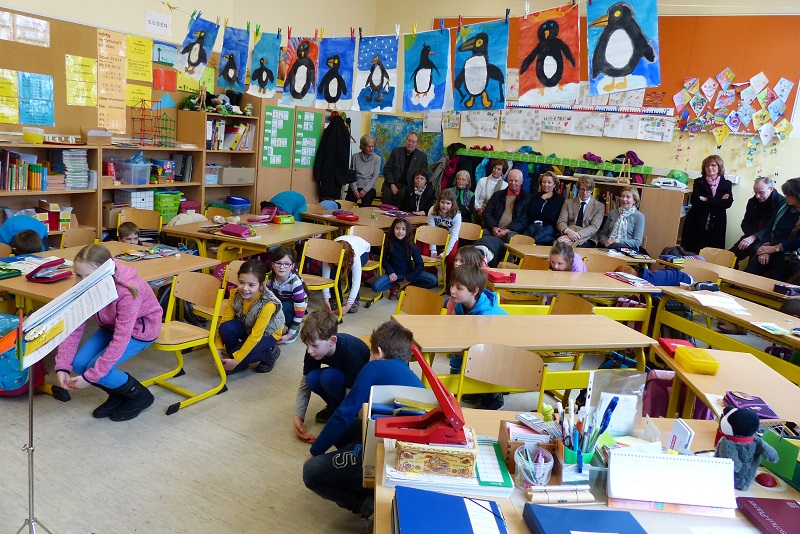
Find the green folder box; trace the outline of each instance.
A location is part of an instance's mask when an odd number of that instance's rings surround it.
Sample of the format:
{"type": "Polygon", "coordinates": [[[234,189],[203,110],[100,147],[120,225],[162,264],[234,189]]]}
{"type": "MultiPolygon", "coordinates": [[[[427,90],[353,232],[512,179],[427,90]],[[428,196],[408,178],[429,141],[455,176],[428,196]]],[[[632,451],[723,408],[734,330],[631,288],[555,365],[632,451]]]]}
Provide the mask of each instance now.
{"type": "Polygon", "coordinates": [[[798,460],[800,456],[800,438],[792,437],[785,437],[779,436],[773,429],[767,429],[763,436],[764,441],[774,447],[778,453],[780,459],[775,463],[771,463],[767,462],[762,459],[761,465],[780,477],[793,487],[800,491],[800,463],[798,460]]]}

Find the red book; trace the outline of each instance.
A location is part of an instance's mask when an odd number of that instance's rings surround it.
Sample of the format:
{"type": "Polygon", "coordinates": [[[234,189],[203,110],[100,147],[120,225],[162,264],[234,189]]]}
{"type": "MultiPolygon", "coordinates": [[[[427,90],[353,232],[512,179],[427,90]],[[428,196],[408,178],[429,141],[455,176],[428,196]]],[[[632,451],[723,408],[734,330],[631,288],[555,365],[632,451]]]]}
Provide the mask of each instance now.
{"type": "Polygon", "coordinates": [[[758,498],[748,497],[738,497],[736,499],[739,510],[764,534],[778,534],[796,532],[800,523],[800,503],[794,500],[786,499],[758,498]]]}
{"type": "Polygon", "coordinates": [[[662,337],[658,339],[659,344],[666,350],[670,357],[674,357],[676,349],[680,346],[684,346],[694,348],[695,346],[688,341],[682,339],[668,338],[664,338],[662,337]]]}

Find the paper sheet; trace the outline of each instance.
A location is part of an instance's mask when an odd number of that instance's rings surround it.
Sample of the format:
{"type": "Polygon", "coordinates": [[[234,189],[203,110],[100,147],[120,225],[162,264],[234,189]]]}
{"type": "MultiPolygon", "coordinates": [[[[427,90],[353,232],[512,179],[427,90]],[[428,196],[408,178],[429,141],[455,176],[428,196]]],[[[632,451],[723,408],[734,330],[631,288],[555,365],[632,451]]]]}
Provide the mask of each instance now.
{"type": "Polygon", "coordinates": [[[461,129],[460,133],[461,137],[480,137],[497,138],[498,136],[501,112],[496,110],[490,111],[473,111],[461,113],[461,129]]]}
{"type": "Polygon", "coordinates": [[[738,310],[746,312],[746,309],[737,302],[734,298],[720,295],[708,292],[694,292],[690,294],[704,306],[721,308],[733,311],[738,310]]]}
{"type": "Polygon", "coordinates": [[[539,116],[539,110],[521,109],[508,109],[503,111],[500,138],[512,140],[527,140],[540,141],[542,125],[539,116]]]}

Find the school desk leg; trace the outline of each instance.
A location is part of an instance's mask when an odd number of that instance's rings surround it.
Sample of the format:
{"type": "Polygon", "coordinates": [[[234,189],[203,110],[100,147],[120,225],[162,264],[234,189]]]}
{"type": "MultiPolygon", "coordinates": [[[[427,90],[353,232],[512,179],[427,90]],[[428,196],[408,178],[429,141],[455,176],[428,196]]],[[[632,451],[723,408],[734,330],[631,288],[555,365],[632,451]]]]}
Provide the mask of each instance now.
{"type": "MultiPolygon", "coordinates": [[[[663,295],[656,311],[655,319],[651,336],[655,339],[661,338],[661,329],[663,314],[670,313],[665,311],[665,305],[672,299],[667,295],[663,295]]],[[[657,354],[655,350],[651,348],[650,355],[650,362],[653,366],[657,366],[660,368],[664,368],[665,364],[656,362],[657,354]]]]}
{"type": "Polygon", "coordinates": [[[646,358],[645,349],[642,347],[633,349],[635,354],[637,363],[637,371],[646,371],[646,358]]]}
{"type": "Polygon", "coordinates": [[[684,401],[684,405],[682,413],[682,418],[687,419],[691,419],[693,414],[693,409],[695,404],[696,396],[694,392],[689,388],[687,386],[687,392],[684,401]]]}
{"type": "Polygon", "coordinates": [[[683,387],[682,381],[675,375],[673,382],[668,404],[666,415],[667,418],[675,417],[680,396],[681,391],[683,387]]]}
{"type": "Polygon", "coordinates": [[[652,308],[652,298],[649,293],[645,293],[644,298],[646,313],[645,319],[642,323],[641,333],[647,335],[647,330],[649,326],[650,322],[651,315],[653,311],[652,308]]]}

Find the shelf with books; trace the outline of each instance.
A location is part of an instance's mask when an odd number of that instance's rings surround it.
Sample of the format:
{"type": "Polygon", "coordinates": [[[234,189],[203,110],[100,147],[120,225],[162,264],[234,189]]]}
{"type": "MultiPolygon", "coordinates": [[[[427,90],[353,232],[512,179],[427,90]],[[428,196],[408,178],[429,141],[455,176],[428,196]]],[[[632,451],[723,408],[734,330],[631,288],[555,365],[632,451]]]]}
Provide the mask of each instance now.
{"type": "Polygon", "coordinates": [[[151,189],[155,188],[170,189],[176,189],[194,187],[200,187],[202,184],[198,182],[171,182],[169,183],[139,185],[130,185],[124,184],[108,186],[103,187],[103,190],[126,189],[151,189]]]}

